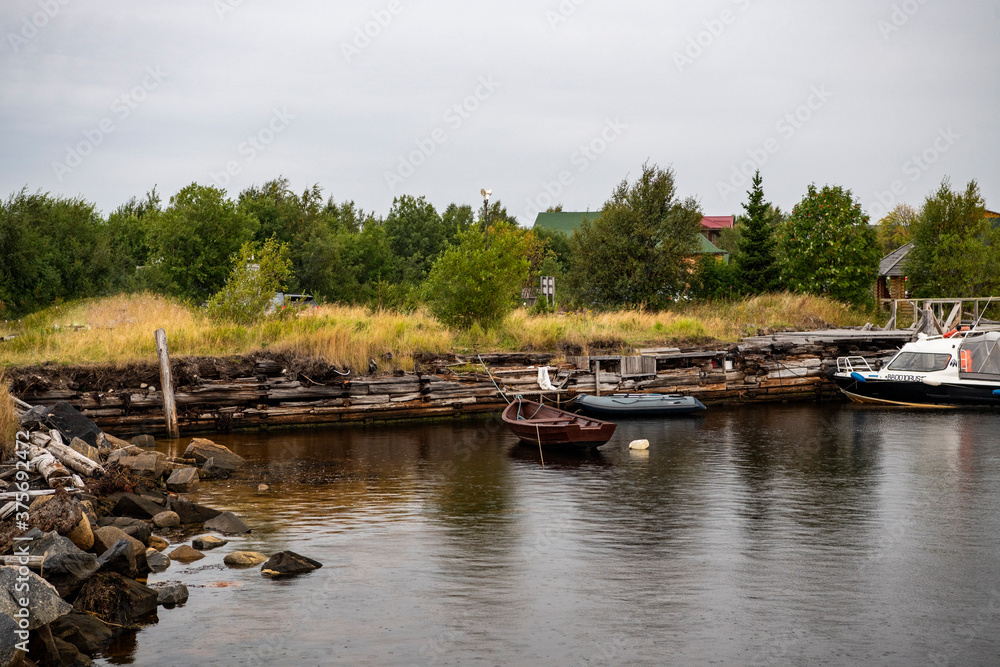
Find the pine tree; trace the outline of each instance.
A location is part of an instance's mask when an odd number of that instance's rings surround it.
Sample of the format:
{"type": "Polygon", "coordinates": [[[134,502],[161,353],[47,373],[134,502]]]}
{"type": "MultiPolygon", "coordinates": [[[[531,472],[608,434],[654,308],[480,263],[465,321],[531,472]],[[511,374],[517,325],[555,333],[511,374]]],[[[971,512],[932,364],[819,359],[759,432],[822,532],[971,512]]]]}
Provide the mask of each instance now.
{"type": "Polygon", "coordinates": [[[773,292],[779,287],[779,272],[776,259],[776,244],[769,218],[769,203],[765,202],[762,187],[762,179],[758,169],[752,181],[752,189],[748,191],[749,199],[743,206],[746,215],[742,223],[743,227],[735,259],[737,283],[745,294],[757,294],[773,292]]]}

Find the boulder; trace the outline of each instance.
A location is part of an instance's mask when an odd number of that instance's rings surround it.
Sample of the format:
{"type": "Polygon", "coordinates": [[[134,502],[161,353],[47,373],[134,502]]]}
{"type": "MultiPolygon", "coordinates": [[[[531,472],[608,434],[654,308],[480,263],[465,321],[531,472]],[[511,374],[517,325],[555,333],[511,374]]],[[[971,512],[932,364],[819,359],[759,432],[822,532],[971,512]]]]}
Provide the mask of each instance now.
{"type": "Polygon", "coordinates": [[[183,545],[171,551],[169,555],[172,560],[184,563],[190,563],[201,559],[206,556],[202,553],[194,549],[191,546],[183,545]]]}
{"type": "Polygon", "coordinates": [[[162,572],[169,568],[171,561],[170,557],[162,553],[151,547],[146,552],[147,562],[151,571],[151,572],[158,573],[162,572]]]}
{"type": "Polygon", "coordinates": [[[223,512],[218,516],[206,521],[204,525],[206,529],[213,530],[226,534],[243,534],[252,531],[241,519],[231,512],[223,512]]]}
{"type": "Polygon", "coordinates": [[[164,551],[169,545],[169,543],[161,537],[153,535],[148,542],[148,546],[160,552],[164,551]]]}
{"type": "Polygon", "coordinates": [[[0,666],[7,667],[17,664],[24,664],[14,660],[20,661],[23,653],[15,647],[19,643],[24,639],[25,635],[18,636],[19,628],[17,622],[5,614],[0,614],[0,666]]]}
{"type": "Polygon", "coordinates": [[[86,512],[81,511],[81,517],[77,525],[65,535],[69,539],[79,548],[83,550],[88,550],[92,547],[94,539],[90,521],[86,512]]]}
{"type": "Polygon", "coordinates": [[[197,550],[204,551],[214,549],[228,544],[228,541],[214,536],[201,536],[193,540],[192,543],[193,548],[197,550]]]}
{"type": "Polygon", "coordinates": [[[273,555],[262,565],[261,572],[263,576],[274,578],[278,577],[289,576],[306,573],[322,567],[321,563],[290,551],[283,551],[273,555]]]}
{"type": "Polygon", "coordinates": [[[89,521],[80,502],[68,496],[62,495],[50,495],[36,498],[30,507],[30,523],[47,531],[54,530],[68,538],[83,549],[89,548],[92,539],[89,521]]]}
{"type": "Polygon", "coordinates": [[[117,541],[97,559],[101,571],[117,573],[129,578],[135,578],[140,575],[132,545],[124,538],[117,541]]]}
{"type": "Polygon", "coordinates": [[[166,486],[168,490],[178,493],[192,493],[198,490],[199,486],[199,476],[197,468],[189,467],[182,467],[174,470],[169,476],[166,482],[166,486]]]}
{"type": "Polygon", "coordinates": [[[15,586],[27,585],[27,589],[31,594],[27,596],[29,615],[27,629],[32,630],[43,626],[72,611],[72,606],[63,601],[55,587],[33,572],[19,572],[19,568],[2,566],[0,570],[0,613],[14,618],[23,606],[19,603],[26,597],[22,593],[15,590],[15,586]]]}
{"type": "Polygon", "coordinates": [[[93,616],[77,612],[73,612],[58,619],[51,624],[51,629],[54,636],[73,645],[80,651],[86,654],[93,654],[103,649],[113,634],[110,628],[99,619],[93,616]]]}
{"type": "Polygon", "coordinates": [[[125,533],[143,543],[144,546],[148,546],[148,542],[151,536],[152,530],[151,526],[144,522],[127,526],[121,528],[125,533]]]}
{"type": "Polygon", "coordinates": [[[224,563],[228,566],[234,568],[244,568],[253,567],[264,563],[268,560],[267,556],[258,552],[248,551],[234,551],[224,556],[224,563]]]}
{"type": "Polygon", "coordinates": [[[33,556],[42,556],[47,558],[58,553],[79,553],[81,550],[69,539],[60,535],[54,531],[42,533],[35,528],[24,535],[24,537],[31,537],[31,541],[21,543],[29,545],[29,554],[33,556]]]}
{"type": "Polygon", "coordinates": [[[158,584],[153,587],[158,593],[158,604],[170,608],[178,604],[182,605],[187,601],[189,596],[187,587],[183,584],[177,583],[168,584],[163,582],[162,584],[158,584]]]}
{"type": "Polygon", "coordinates": [[[36,662],[25,661],[24,665],[58,665],[62,667],[89,667],[94,664],[89,657],[81,653],[75,645],[53,635],[50,639],[36,632],[28,643],[28,653],[35,658],[36,662]]]}
{"type": "Polygon", "coordinates": [[[222,459],[218,460],[214,457],[207,459],[202,465],[200,476],[204,479],[227,479],[237,472],[240,467],[233,463],[222,459]]]}
{"type": "Polygon", "coordinates": [[[146,547],[144,543],[126,533],[122,530],[113,526],[105,526],[94,531],[95,539],[94,553],[104,554],[120,540],[127,540],[130,546],[135,560],[137,572],[142,574],[148,571],[148,565],[145,556],[146,547]]]}
{"type": "Polygon", "coordinates": [[[143,584],[115,573],[98,573],[83,585],[73,607],[79,612],[92,614],[106,623],[128,629],[136,629],[139,625],[135,622],[143,616],[155,612],[157,607],[157,593],[143,584]]]}
{"type": "Polygon", "coordinates": [[[69,447],[78,453],[97,463],[100,463],[100,456],[98,448],[89,444],[80,438],[73,438],[69,445],[69,447]]]}
{"type": "Polygon", "coordinates": [[[159,452],[146,452],[136,456],[128,456],[118,459],[118,463],[123,466],[128,467],[137,475],[158,479],[164,475],[170,468],[165,459],[165,455],[159,452]]]}
{"type": "Polygon", "coordinates": [[[98,447],[102,432],[93,421],[84,416],[76,409],[68,403],[60,401],[50,408],[39,410],[31,410],[24,416],[26,417],[30,414],[33,421],[57,430],[61,433],[65,442],[69,442],[77,436],[91,446],[98,447]]]}
{"type": "Polygon", "coordinates": [[[143,434],[131,438],[131,443],[139,447],[146,448],[152,448],[156,446],[155,438],[151,435],[143,434]]]}
{"type": "Polygon", "coordinates": [[[118,499],[111,513],[116,516],[121,517],[127,517],[146,520],[164,511],[165,507],[148,498],[131,493],[124,493],[118,499]]]}
{"type": "Polygon", "coordinates": [[[153,524],[158,528],[172,528],[179,527],[181,523],[179,515],[175,511],[166,510],[152,517],[153,524]]]}
{"type": "Polygon", "coordinates": [[[201,505],[196,504],[188,500],[180,498],[173,498],[169,504],[169,509],[177,513],[182,524],[199,523],[203,523],[222,514],[221,511],[201,505]]]}
{"type": "Polygon", "coordinates": [[[122,459],[131,457],[135,457],[145,452],[146,451],[133,445],[129,445],[123,448],[112,451],[106,458],[106,464],[110,464],[116,462],[120,465],[126,465],[122,463],[122,459]]]}
{"type": "Polygon", "coordinates": [[[209,459],[214,459],[214,465],[240,469],[245,463],[245,459],[235,454],[225,446],[219,445],[210,440],[201,438],[193,438],[184,453],[183,458],[194,458],[201,466],[209,459]]]}
{"type": "Polygon", "coordinates": [[[82,552],[75,553],[58,553],[44,558],[40,573],[49,583],[53,585],[62,597],[68,597],[77,590],[88,579],[98,572],[99,568],[98,558],[93,554],[82,552]]]}

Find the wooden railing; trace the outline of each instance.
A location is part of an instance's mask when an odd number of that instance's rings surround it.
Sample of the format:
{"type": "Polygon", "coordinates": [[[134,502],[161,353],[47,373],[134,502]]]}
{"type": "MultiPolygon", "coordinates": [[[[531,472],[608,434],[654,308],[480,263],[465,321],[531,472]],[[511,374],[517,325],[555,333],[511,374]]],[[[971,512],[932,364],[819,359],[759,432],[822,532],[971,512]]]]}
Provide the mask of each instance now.
{"type": "Polygon", "coordinates": [[[994,321],[985,319],[984,315],[991,306],[1000,311],[1000,297],[986,297],[982,298],[939,298],[917,299],[883,299],[879,302],[890,309],[890,318],[884,330],[899,328],[901,316],[912,315],[910,328],[930,334],[942,334],[962,324],[999,324],[994,321]]]}

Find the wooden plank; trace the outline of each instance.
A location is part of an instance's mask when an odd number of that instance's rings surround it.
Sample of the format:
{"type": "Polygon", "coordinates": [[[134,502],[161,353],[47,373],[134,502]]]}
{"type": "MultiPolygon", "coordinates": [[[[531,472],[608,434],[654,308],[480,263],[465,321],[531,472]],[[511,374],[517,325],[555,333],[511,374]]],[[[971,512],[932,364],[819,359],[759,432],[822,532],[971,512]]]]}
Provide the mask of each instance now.
{"type": "Polygon", "coordinates": [[[178,439],[180,434],[174,397],[166,333],[163,328],[156,330],[155,335],[156,348],[159,361],[161,386],[163,401],[163,408],[168,436],[173,439],[178,439]]]}

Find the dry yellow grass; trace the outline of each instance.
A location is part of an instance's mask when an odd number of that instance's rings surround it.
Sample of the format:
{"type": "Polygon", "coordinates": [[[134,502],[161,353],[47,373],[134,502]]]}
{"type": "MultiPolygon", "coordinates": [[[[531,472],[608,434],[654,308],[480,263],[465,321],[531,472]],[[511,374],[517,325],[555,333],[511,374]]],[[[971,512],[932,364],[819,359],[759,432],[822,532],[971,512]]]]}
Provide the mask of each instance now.
{"type": "Polygon", "coordinates": [[[0,371],[0,460],[7,460],[14,455],[18,421],[14,406],[13,399],[9,392],[7,381],[4,374],[0,371]]]}
{"type": "Polygon", "coordinates": [[[785,294],[756,297],[740,301],[686,305],[665,313],[640,310],[534,316],[522,309],[511,315],[505,323],[491,331],[454,332],[445,327],[424,310],[406,314],[335,305],[304,311],[301,315],[270,318],[252,326],[225,325],[209,320],[199,312],[170,299],[148,294],[109,297],[50,308],[16,323],[0,324],[0,334],[18,334],[14,339],[0,344],[0,368],[51,362],[62,364],[147,362],[155,360],[154,331],[163,327],[167,332],[171,355],[225,356],[251,353],[262,349],[306,355],[361,372],[367,371],[369,359],[375,358],[383,371],[392,368],[412,369],[413,354],[470,351],[566,350],[621,349],[702,343],[714,340],[732,342],[763,329],[805,329],[864,324],[872,314],[853,311],[845,305],[817,297],[785,294]]]}

